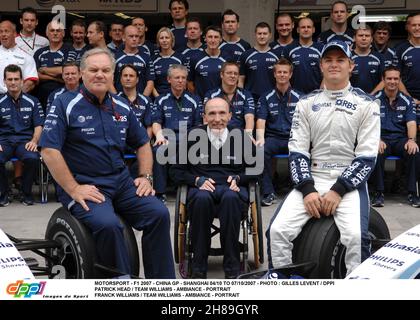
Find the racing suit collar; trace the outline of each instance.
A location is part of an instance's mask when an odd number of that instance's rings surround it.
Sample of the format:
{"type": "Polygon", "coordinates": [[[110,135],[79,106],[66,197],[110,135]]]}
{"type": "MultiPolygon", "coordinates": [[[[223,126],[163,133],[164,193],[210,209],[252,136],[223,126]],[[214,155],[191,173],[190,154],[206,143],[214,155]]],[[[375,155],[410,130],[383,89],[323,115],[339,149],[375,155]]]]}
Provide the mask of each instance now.
{"type": "Polygon", "coordinates": [[[349,82],[348,85],[344,88],[340,90],[329,90],[325,88],[324,91],[325,94],[328,98],[333,99],[334,99],[345,96],[350,91],[351,87],[351,86],[349,82]]]}

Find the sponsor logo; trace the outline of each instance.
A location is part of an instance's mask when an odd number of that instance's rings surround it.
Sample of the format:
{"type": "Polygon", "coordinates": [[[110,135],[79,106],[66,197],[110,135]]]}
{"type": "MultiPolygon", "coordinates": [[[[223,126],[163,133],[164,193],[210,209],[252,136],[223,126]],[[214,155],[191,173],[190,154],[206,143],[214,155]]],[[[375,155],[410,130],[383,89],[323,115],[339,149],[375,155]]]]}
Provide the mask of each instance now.
{"type": "Polygon", "coordinates": [[[321,110],[321,106],[317,104],[313,105],[312,106],[312,111],[317,112],[321,110]]]}
{"type": "Polygon", "coordinates": [[[16,282],[9,284],[6,289],[7,294],[11,295],[16,298],[30,298],[34,295],[39,295],[43,294],[46,285],[46,281],[40,281],[39,283],[33,282],[35,283],[27,283],[22,281],[24,280],[20,280],[16,282]]]}
{"type": "Polygon", "coordinates": [[[336,105],[339,106],[341,106],[351,110],[356,110],[356,108],[357,104],[350,103],[349,101],[342,99],[337,99],[336,101],[336,105]]]}
{"type": "Polygon", "coordinates": [[[77,118],[78,122],[83,123],[87,120],[86,119],[84,116],[80,116],[77,118]]]}

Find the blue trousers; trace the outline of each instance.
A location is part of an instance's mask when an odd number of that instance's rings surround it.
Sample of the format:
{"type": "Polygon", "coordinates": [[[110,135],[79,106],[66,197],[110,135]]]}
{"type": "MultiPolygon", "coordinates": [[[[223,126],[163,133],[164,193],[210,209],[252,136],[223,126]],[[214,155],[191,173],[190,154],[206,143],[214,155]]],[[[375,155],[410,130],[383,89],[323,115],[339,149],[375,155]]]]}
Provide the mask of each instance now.
{"type": "Polygon", "coordinates": [[[216,185],[216,190],[211,192],[194,188],[189,188],[187,199],[187,211],[191,220],[192,236],[192,249],[193,255],[192,266],[193,272],[207,272],[207,263],[211,242],[211,227],[213,219],[217,216],[220,221],[220,237],[221,247],[224,254],[223,267],[226,273],[239,275],[240,271],[240,252],[239,243],[240,223],[247,211],[248,199],[248,191],[245,187],[241,187],[239,192],[235,192],[229,189],[229,185],[216,185]]]}
{"type": "Polygon", "coordinates": [[[25,147],[26,142],[13,144],[9,142],[5,142],[1,141],[0,144],[3,150],[0,154],[0,196],[6,193],[8,189],[6,171],[5,167],[5,163],[11,159],[15,155],[18,159],[22,161],[24,165],[22,179],[22,190],[23,194],[27,197],[32,197],[32,187],[33,183],[39,163],[39,153],[26,150],[25,147]]]}
{"type": "Polygon", "coordinates": [[[416,183],[417,181],[417,172],[420,168],[416,168],[416,163],[419,158],[419,152],[413,155],[409,155],[404,148],[405,143],[407,142],[407,138],[400,139],[396,140],[390,140],[382,138],[382,140],[386,143],[387,147],[383,154],[378,154],[376,163],[374,171],[372,175],[372,179],[376,191],[383,192],[385,188],[384,187],[384,168],[385,160],[387,156],[392,155],[398,156],[403,158],[405,163],[406,168],[407,184],[407,191],[410,193],[417,193],[416,183]]]}
{"type": "Polygon", "coordinates": [[[288,154],[288,139],[284,138],[270,137],[265,138],[264,151],[264,169],[263,173],[262,194],[265,196],[269,194],[274,193],[274,189],[272,181],[272,171],[271,160],[274,155],[279,154],[288,154]]]}
{"type": "Polygon", "coordinates": [[[75,203],[60,187],[58,193],[59,198],[63,205],[68,208],[74,216],[85,224],[92,232],[95,240],[99,262],[103,264],[117,269],[126,274],[130,274],[130,258],[124,240],[123,229],[117,218],[116,213],[123,217],[129,225],[138,230],[143,230],[142,247],[144,271],[146,278],[164,279],[175,278],[175,274],[169,229],[171,224],[168,210],[165,205],[154,196],[140,197],[136,195],[136,189],[126,167],[121,173],[102,177],[92,177],[80,175],[76,175],[76,180],[81,184],[93,184],[105,195],[105,202],[98,204],[87,201],[90,211],[85,211],[79,203],[75,203]]]}

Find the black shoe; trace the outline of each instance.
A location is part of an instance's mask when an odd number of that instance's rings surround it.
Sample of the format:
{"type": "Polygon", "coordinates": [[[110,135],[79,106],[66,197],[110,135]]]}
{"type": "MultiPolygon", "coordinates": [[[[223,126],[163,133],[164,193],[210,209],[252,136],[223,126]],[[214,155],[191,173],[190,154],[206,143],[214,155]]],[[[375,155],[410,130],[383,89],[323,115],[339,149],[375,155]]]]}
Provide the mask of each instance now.
{"type": "Polygon", "coordinates": [[[191,278],[194,279],[207,279],[207,273],[203,272],[199,272],[195,271],[197,272],[193,272],[191,278]]]}
{"type": "Polygon", "coordinates": [[[9,205],[10,203],[9,197],[8,194],[4,194],[0,196],[0,207],[5,207],[9,205]]]}
{"type": "Polygon", "coordinates": [[[371,203],[372,207],[384,207],[384,194],[381,192],[376,192],[374,195],[371,203]]]}
{"type": "Polygon", "coordinates": [[[276,198],[274,194],[275,193],[270,193],[272,194],[269,194],[265,196],[264,197],[261,201],[262,206],[271,206],[274,202],[275,204],[275,198],[276,198]]]}
{"type": "Polygon", "coordinates": [[[29,206],[34,205],[34,201],[32,197],[28,196],[23,196],[21,200],[21,203],[26,206],[29,206]]]}
{"type": "Polygon", "coordinates": [[[409,193],[407,199],[411,206],[416,208],[420,207],[420,200],[418,196],[412,193],[409,193]]]}

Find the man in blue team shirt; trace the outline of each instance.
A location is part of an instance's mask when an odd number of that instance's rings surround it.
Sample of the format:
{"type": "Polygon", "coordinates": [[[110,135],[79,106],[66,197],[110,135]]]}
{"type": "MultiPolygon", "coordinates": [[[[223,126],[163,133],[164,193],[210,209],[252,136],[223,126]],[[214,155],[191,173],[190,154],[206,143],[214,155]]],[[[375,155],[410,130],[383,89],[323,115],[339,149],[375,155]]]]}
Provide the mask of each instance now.
{"type": "Polygon", "coordinates": [[[243,52],[251,48],[250,44],[246,41],[242,39],[238,36],[239,24],[239,15],[231,9],[227,9],[222,15],[222,23],[223,37],[223,41],[220,46],[220,51],[221,49],[223,55],[231,57],[232,61],[240,62],[240,58],[243,52]]]}
{"type": "Polygon", "coordinates": [[[126,64],[131,64],[136,67],[139,75],[139,81],[137,85],[137,91],[149,97],[153,92],[155,76],[152,64],[152,58],[146,54],[139,51],[139,36],[138,29],[134,26],[130,25],[125,27],[123,36],[125,45],[123,50],[118,51],[115,56],[116,61],[115,78],[115,87],[117,91],[121,91],[122,87],[120,81],[120,75],[122,67],[126,64]]]}
{"type": "Polygon", "coordinates": [[[72,39],[72,43],[69,50],[68,57],[67,61],[76,61],[79,65],[82,56],[90,47],[85,43],[86,31],[86,25],[84,21],[80,19],[75,19],[72,23],[70,31],[70,35],[72,39]]]}
{"type": "Polygon", "coordinates": [[[259,22],[255,28],[255,34],[256,42],[254,47],[246,51],[241,55],[240,64],[240,73],[239,86],[253,93],[254,101],[257,102],[260,96],[268,90],[273,89],[275,85],[274,77],[271,77],[273,66],[279,59],[270,49],[269,42],[271,35],[271,26],[265,22],[259,22]]]}
{"type": "Polygon", "coordinates": [[[290,45],[293,41],[293,37],[292,35],[294,27],[294,22],[292,16],[288,13],[282,13],[277,16],[276,21],[275,27],[278,34],[278,38],[274,41],[269,44],[272,49],[279,57],[283,55],[283,51],[287,45],[290,45]]]}
{"type": "Polygon", "coordinates": [[[301,94],[292,88],[290,82],[293,72],[293,65],[286,58],[281,58],[274,66],[274,77],[276,80],[276,88],[270,91],[261,96],[257,108],[256,115],[257,119],[256,126],[256,142],[257,146],[264,147],[264,167],[262,189],[263,198],[262,205],[268,206],[274,203],[276,199],[272,182],[271,160],[274,154],[288,154],[288,143],[292,120],[296,105],[301,94]]]}
{"type": "Polygon", "coordinates": [[[42,156],[52,175],[60,186],[58,191],[60,203],[93,232],[99,263],[118,270],[123,277],[130,274],[130,257],[124,240],[123,229],[116,214],[120,215],[133,227],[138,230],[143,230],[142,245],[144,271],[146,278],[175,278],[169,230],[170,222],[168,209],[154,196],[152,184],[152,154],[147,134],[124,99],[109,92],[115,68],[115,61],[108,49],[96,48],[86,52],[81,61],[81,69],[83,84],[80,93],[68,92],[58,97],[51,107],[45,123],[40,142],[42,156]],[[127,144],[136,150],[140,165],[138,178],[133,181],[124,163],[123,153],[127,144]]]}
{"type": "Polygon", "coordinates": [[[383,57],[380,53],[376,52],[371,49],[372,39],[372,29],[367,25],[364,27],[360,27],[355,32],[355,36],[354,49],[352,53],[352,59],[354,62],[354,68],[350,80],[353,87],[360,88],[368,94],[374,94],[381,86],[381,79],[384,68],[384,62],[383,57]]]}
{"type": "Polygon", "coordinates": [[[79,64],[74,61],[66,62],[62,67],[62,78],[64,82],[64,86],[52,92],[49,96],[47,101],[47,105],[46,109],[48,113],[53,101],[60,95],[68,91],[78,91],[81,77],[80,71],[79,64]]]}
{"type": "Polygon", "coordinates": [[[142,50],[148,55],[152,57],[157,53],[159,52],[159,51],[154,43],[146,39],[146,33],[148,30],[148,28],[144,19],[140,17],[135,17],[137,18],[133,18],[131,25],[136,26],[139,32],[139,49],[142,50]]]}
{"type": "Polygon", "coordinates": [[[188,16],[189,4],[187,0],[170,0],[168,8],[169,8],[171,16],[173,20],[173,24],[170,28],[174,34],[175,38],[175,43],[174,50],[178,50],[180,48],[185,46],[187,42],[186,36],[185,36],[187,16],[188,16]]]}
{"type": "Polygon", "coordinates": [[[348,11],[348,7],[346,2],[342,1],[336,1],[332,4],[330,17],[331,23],[331,28],[321,33],[318,38],[318,42],[322,42],[324,45],[328,42],[335,40],[340,40],[346,42],[351,48],[353,41],[353,30],[347,26],[348,11]]]}
{"type": "Polygon", "coordinates": [[[321,43],[314,43],[312,39],[315,29],[312,19],[308,18],[303,18],[298,21],[297,31],[300,38],[285,48],[282,55],[293,64],[293,73],[291,81],[293,88],[307,94],[319,88],[322,80],[322,76],[319,65],[320,63],[321,53],[323,46],[321,43]]]}
{"type": "Polygon", "coordinates": [[[63,43],[64,35],[64,28],[63,24],[53,19],[47,26],[47,36],[50,42],[49,46],[37,50],[34,55],[34,59],[36,63],[40,82],[37,88],[37,96],[44,109],[46,106],[48,97],[51,92],[61,87],[63,83],[62,76],[62,66],[67,60],[70,48],[63,43]]]}
{"type": "Polygon", "coordinates": [[[168,70],[168,81],[171,87],[171,91],[156,98],[152,113],[152,125],[153,133],[156,138],[153,151],[156,158],[153,166],[153,170],[155,179],[155,187],[157,195],[165,204],[166,200],[166,189],[168,168],[169,164],[159,161],[160,156],[165,154],[171,148],[170,144],[175,144],[176,149],[182,133],[187,133],[181,131],[183,124],[187,130],[202,123],[201,115],[202,109],[201,99],[185,90],[188,72],[186,66],[173,64],[168,70]],[[170,138],[162,129],[170,129],[175,135],[175,141],[170,138]]]}
{"type": "Polygon", "coordinates": [[[107,46],[111,52],[115,55],[116,51],[122,47],[123,43],[123,38],[124,26],[122,23],[116,22],[112,22],[110,28],[109,35],[112,41],[108,43],[107,46]]]}
{"type": "Polygon", "coordinates": [[[251,93],[244,89],[238,88],[239,70],[239,65],[234,62],[225,62],[222,66],[220,73],[220,75],[222,82],[221,86],[207,92],[204,99],[204,104],[209,100],[216,97],[220,97],[226,100],[230,106],[231,118],[228,125],[234,128],[238,128],[245,129],[245,131],[252,136],[254,125],[255,104],[251,93]]]}
{"type": "Polygon", "coordinates": [[[398,88],[401,80],[399,68],[392,66],[385,69],[383,73],[384,89],[375,96],[380,100],[381,124],[381,137],[375,169],[372,176],[374,187],[376,192],[372,200],[372,206],[379,207],[384,207],[384,163],[387,156],[392,155],[403,157],[406,165],[407,186],[409,203],[414,207],[420,207],[420,201],[418,197],[416,185],[417,180],[416,165],[419,149],[416,143],[416,134],[417,130],[416,117],[416,110],[414,102],[412,98],[403,94],[398,88]]]}
{"type": "Polygon", "coordinates": [[[33,205],[32,188],[33,181],[38,167],[39,157],[37,150],[37,146],[44,120],[44,116],[43,111],[38,99],[22,92],[23,84],[22,70],[16,65],[8,65],[4,70],[4,82],[7,88],[7,93],[0,97],[0,207],[6,206],[10,203],[8,191],[5,163],[15,155],[22,161],[24,165],[22,181],[22,203],[26,205],[33,205]]]}
{"type": "Polygon", "coordinates": [[[391,36],[392,30],[391,26],[388,22],[380,21],[374,24],[373,31],[373,42],[372,47],[374,51],[382,54],[384,61],[384,66],[387,67],[393,65],[397,65],[398,61],[394,49],[389,48],[389,40],[391,36]]]}
{"type": "Polygon", "coordinates": [[[196,59],[204,52],[205,46],[201,41],[202,33],[202,28],[200,20],[198,18],[192,17],[187,20],[186,27],[186,32],[187,42],[185,46],[179,48],[178,52],[182,54],[184,58],[184,64],[190,72],[190,61],[197,61],[200,59],[196,59]]]}

